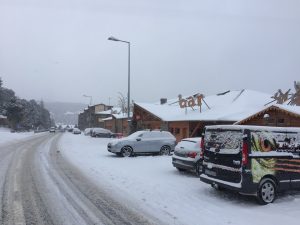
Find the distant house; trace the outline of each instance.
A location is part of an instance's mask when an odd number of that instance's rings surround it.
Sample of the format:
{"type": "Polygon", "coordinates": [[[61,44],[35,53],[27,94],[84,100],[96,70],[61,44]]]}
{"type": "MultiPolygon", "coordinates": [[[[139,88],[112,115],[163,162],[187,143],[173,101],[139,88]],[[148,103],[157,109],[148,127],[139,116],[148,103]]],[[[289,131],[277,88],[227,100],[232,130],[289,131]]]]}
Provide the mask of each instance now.
{"type": "Polygon", "coordinates": [[[236,124],[245,125],[259,125],[268,126],[289,127],[300,127],[300,106],[282,105],[278,104],[274,104],[269,106],[268,106],[261,109],[248,116],[237,122],[236,123],[236,124]]]}
{"type": "Polygon", "coordinates": [[[0,115],[0,126],[3,126],[1,127],[6,126],[4,127],[8,126],[8,120],[6,116],[0,115]]]}
{"type": "MultiPolygon", "coordinates": [[[[134,106],[132,122],[135,130],[148,129],[154,129],[169,130],[176,137],[178,142],[181,138],[201,136],[203,132],[203,128],[207,125],[220,124],[232,124],[245,118],[246,118],[259,110],[271,99],[271,95],[256,91],[243,89],[245,90],[233,91],[229,91],[215,95],[205,96],[202,101],[202,102],[197,105],[193,104],[192,107],[180,107],[180,103],[179,99],[168,100],[164,99],[160,102],[151,104],[149,103],[135,103],[134,106]]],[[[189,101],[196,101],[197,95],[194,95],[183,98],[189,105],[189,101]]]]}
{"type": "Polygon", "coordinates": [[[78,125],[79,129],[84,130],[85,128],[92,127],[100,127],[104,128],[104,123],[103,119],[110,117],[111,113],[111,108],[112,110],[113,106],[109,106],[104,104],[96,104],[98,105],[88,106],[88,108],[85,108],[83,112],[78,115],[78,125]]]}

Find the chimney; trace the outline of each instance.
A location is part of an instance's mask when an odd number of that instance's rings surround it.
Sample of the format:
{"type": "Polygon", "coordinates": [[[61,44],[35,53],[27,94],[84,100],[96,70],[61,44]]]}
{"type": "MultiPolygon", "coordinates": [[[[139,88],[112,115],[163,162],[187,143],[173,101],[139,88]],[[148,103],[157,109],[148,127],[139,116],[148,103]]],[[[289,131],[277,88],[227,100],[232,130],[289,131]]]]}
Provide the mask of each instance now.
{"type": "Polygon", "coordinates": [[[161,98],[160,100],[160,104],[162,105],[166,103],[167,103],[167,98],[161,98]]]}

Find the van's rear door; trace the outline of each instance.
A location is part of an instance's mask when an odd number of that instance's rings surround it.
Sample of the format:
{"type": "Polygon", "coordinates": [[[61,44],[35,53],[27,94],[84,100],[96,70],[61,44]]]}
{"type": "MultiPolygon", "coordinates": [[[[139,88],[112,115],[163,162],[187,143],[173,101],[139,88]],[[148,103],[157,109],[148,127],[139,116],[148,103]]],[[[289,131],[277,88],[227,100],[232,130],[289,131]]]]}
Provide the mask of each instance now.
{"type": "Polygon", "coordinates": [[[241,150],[242,146],[243,132],[242,130],[234,130],[212,129],[206,129],[204,143],[205,141],[204,162],[204,172],[207,176],[222,180],[229,182],[239,183],[241,180],[242,153],[241,150]]]}

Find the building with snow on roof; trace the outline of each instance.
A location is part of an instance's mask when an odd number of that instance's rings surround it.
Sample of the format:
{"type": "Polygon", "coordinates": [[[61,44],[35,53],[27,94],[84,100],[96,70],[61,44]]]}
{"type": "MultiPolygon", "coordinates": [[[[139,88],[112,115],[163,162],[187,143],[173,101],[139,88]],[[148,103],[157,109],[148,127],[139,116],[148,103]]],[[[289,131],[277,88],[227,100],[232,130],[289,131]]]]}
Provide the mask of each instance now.
{"type": "Polygon", "coordinates": [[[8,125],[8,120],[6,116],[0,114],[0,127],[7,127],[8,125]]]}
{"type": "Polygon", "coordinates": [[[243,89],[243,90],[230,91],[208,96],[204,96],[200,94],[185,97],[179,96],[178,99],[174,99],[170,100],[164,99],[157,103],[135,103],[134,106],[132,123],[135,130],[148,129],[156,129],[169,130],[176,137],[178,141],[183,138],[201,136],[206,125],[225,124],[233,124],[246,118],[254,114],[265,107],[266,103],[270,102],[272,95],[252,90],[243,89]]]}
{"type": "Polygon", "coordinates": [[[84,130],[85,128],[96,127],[104,128],[104,123],[103,119],[110,117],[112,113],[111,109],[112,111],[113,106],[109,106],[104,104],[95,104],[97,105],[89,106],[87,107],[89,108],[85,108],[83,112],[81,112],[78,116],[78,125],[79,129],[84,130]]]}

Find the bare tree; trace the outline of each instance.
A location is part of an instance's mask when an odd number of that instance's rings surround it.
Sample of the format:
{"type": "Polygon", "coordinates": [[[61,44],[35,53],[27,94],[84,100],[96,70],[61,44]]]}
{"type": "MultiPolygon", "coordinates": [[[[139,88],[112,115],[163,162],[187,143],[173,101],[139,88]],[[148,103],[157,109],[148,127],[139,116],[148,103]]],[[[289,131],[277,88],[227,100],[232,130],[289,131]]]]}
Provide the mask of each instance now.
{"type": "MultiPolygon", "coordinates": [[[[124,96],[121,92],[118,92],[118,101],[117,106],[121,108],[121,112],[124,114],[126,114],[128,111],[128,98],[124,96]]],[[[130,110],[132,113],[133,107],[133,100],[130,105],[130,110]]]]}
{"type": "Polygon", "coordinates": [[[127,98],[120,92],[118,92],[118,104],[117,102],[118,107],[122,108],[121,109],[121,112],[124,114],[128,112],[127,107],[127,98]]]}

